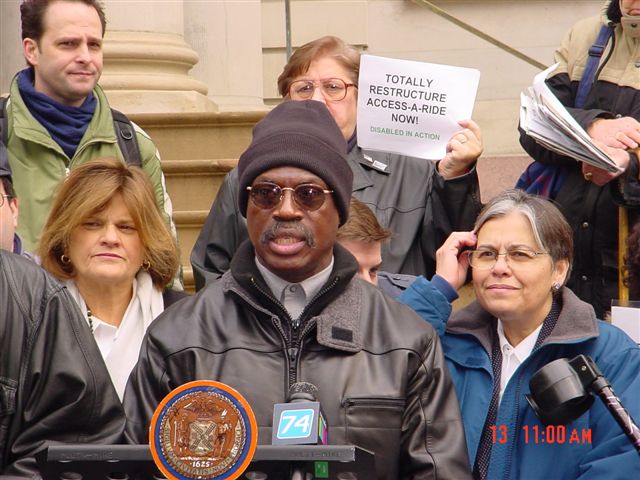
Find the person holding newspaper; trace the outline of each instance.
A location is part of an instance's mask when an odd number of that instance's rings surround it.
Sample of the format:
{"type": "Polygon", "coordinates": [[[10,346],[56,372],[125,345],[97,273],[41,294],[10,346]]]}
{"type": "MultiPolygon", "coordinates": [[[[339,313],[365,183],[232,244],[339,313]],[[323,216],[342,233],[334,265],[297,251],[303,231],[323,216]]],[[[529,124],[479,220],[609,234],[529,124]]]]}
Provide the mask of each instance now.
{"type": "Polygon", "coordinates": [[[528,154],[535,160],[521,176],[516,186],[532,193],[542,194],[554,199],[572,227],[574,234],[574,263],[568,286],[583,300],[593,305],[598,317],[602,318],[610,308],[612,298],[619,298],[618,285],[618,239],[615,233],[619,231],[618,205],[625,207],[625,214],[640,208],[640,191],[638,157],[635,153],[640,143],[640,77],[637,72],[639,64],[634,62],[640,45],[640,0],[606,0],[600,16],[580,20],[569,31],[555,55],[558,66],[546,80],[546,84],[588,134],[596,145],[607,152],[620,169],[613,173],[556,153],[540,145],[520,127],[520,143],[528,154]],[[596,56],[602,53],[599,63],[596,56]]]}
{"type": "MultiPolygon", "coordinates": [[[[357,117],[357,94],[361,52],[337,37],[325,36],[299,47],[284,68],[278,80],[278,88],[285,101],[315,100],[326,105],[347,143],[349,165],[354,175],[353,195],[368,205],[375,213],[383,227],[396,233],[390,241],[383,246],[382,268],[390,273],[422,274],[430,277],[435,272],[435,252],[451,231],[469,229],[480,209],[480,195],[475,163],[483,149],[480,127],[471,120],[459,121],[460,128],[449,140],[445,157],[437,162],[389,153],[375,152],[361,149],[357,143],[356,121],[357,117]]],[[[235,168],[227,175],[191,254],[191,258],[197,289],[218,278],[228,269],[230,260],[241,242],[247,238],[246,222],[240,213],[237,201],[238,177],[235,168]]]]}

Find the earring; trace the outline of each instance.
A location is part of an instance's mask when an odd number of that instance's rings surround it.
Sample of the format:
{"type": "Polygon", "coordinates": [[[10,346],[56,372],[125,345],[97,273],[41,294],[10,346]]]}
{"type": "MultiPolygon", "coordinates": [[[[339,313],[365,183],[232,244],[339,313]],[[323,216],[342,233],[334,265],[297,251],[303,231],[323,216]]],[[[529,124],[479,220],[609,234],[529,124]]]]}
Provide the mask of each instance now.
{"type": "Polygon", "coordinates": [[[67,255],[63,254],[60,256],[60,260],[63,265],[69,265],[71,261],[70,262],[70,258],[67,255]]]}
{"type": "Polygon", "coordinates": [[[141,266],[145,271],[148,271],[150,268],[150,262],[148,260],[144,260],[141,266]]]}
{"type": "Polygon", "coordinates": [[[553,293],[557,293],[559,292],[561,288],[561,284],[557,282],[556,282],[552,284],[552,291],[553,293]]]}

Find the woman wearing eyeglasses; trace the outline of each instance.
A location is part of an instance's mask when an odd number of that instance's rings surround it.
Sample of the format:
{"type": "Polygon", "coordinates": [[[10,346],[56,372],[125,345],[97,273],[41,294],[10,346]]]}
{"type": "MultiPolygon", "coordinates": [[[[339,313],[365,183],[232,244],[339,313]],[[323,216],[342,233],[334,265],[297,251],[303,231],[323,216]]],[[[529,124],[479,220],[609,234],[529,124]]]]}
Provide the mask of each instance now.
{"type": "Polygon", "coordinates": [[[461,407],[470,459],[475,479],[619,479],[640,478],[640,458],[620,428],[599,400],[581,417],[564,426],[545,426],[538,419],[526,400],[531,376],[550,361],[584,354],[592,357],[632,415],[640,419],[640,349],[619,329],[596,319],[592,306],[580,300],[564,285],[571,268],[573,247],[571,229],[559,210],[550,202],[518,190],[508,190],[491,200],[480,213],[473,232],[454,232],[437,252],[437,281],[455,290],[463,284],[470,264],[477,301],[452,315],[445,325],[439,322],[447,302],[434,284],[420,277],[399,298],[439,329],[447,363],[455,385],[461,407]]]}
{"type": "MultiPolygon", "coordinates": [[[[362,150],[357,144],[357,88],[360,60],[360,51],[337,37],[326,36],[303,45],[294,52],[278,79],[278,91],[286,101],[316,100],[326,105],[348,144],[348,161],[354,175],[353,195],[372,209],[383,227],[396,233],[382,248],[383,269],[391,273],[420,274],[431,276],[435,271],[435,252],[452,230],[469,230],[480,209],[480,196],[475,164],[483,149],[480,128],[471,120],[460,120],[460,130],[449,139],[446,156],[437,162],[394,154],[362,150]]],[[[235,168],[225,179],[192,252],[191,257],[197,288],[201,288],[205,283],[221,276],[229,267],[229,262],[240,243],[247,238],[246,223],[238,211],[237,198],[238,180],[235,168]]]]}
{"type": "Polygon", "coordinates": [[[63,281],[78,304],[99,347],[118,395],[122,399],[129,374],[137,360],[141,343],[147,327],[168,305],[185,296],[184,292],[164,289],[172,280],[179,265],[177,248],[156,204],[151,185],[145,173],[137,167],[130,167],[115,158],[88,162],[74,169],[60,186],[41,237],[39,252],[43,267],[63,281]]]}

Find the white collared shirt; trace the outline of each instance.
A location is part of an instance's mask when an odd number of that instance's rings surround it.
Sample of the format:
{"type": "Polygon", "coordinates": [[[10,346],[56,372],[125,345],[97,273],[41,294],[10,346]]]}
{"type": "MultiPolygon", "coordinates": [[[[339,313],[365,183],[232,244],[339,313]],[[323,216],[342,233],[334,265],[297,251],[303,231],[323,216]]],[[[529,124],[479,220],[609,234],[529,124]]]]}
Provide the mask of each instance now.
{"type": "Polygon", "coordinates": [[[329,265],[323,270],[299,283],[290,283],[276,275],[261,264],[256,256],[255,262],[267,285],[271,290],[273,294],[284,306],[293,320],[298,319],[307,303],[312,300],[329,278],[334,264],[334,258],[332,257],[329,265]]]}
{"type": "MultiPolygon", "coordinates": [[[[129,375],[136,363],[139,355],[140,349],[146,330],[155,317],[165,309],[161,290],[154,287],[151,277],[147,272],[140,270],[133,282],[133,294],[119,327],[111,325],[92,315],[93,334],[102,355],[119,398],[122,400],[129,375]]],[[[87,312],[87,306],[74,281],[69,279],[65,283],[72,297],[76,300],[85,319],[89,323],[87,312]]]]}
{"type": "Polygon", "coordinates": [[[542,327],[542,324],[524,339],[515,347],[511,345],[505,335],[502,321],[498,318],[497,330],[502,357],[502,364],[500,384],[500,390],[499,399],[501,400],[505,389],[509,381],[517,369],[526,359],[531,353],[535,345],[537,339],[542,327]]]}

